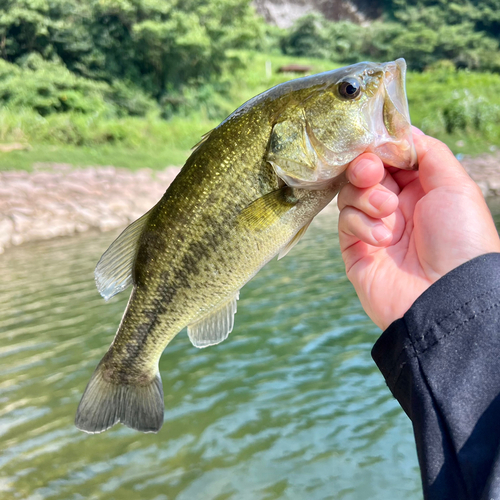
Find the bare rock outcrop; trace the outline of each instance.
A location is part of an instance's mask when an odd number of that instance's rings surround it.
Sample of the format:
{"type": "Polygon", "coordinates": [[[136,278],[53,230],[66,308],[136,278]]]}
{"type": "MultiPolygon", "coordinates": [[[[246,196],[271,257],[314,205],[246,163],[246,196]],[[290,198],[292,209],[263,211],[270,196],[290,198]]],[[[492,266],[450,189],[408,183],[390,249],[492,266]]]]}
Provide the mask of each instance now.
{"type": "Polygon", "coordinates": [[[301,17],[311,12],[320,12],[328,19],[333,21],[346,20],[352,21],[358,23],[363,23],[382,16],[382,3],[378,0],[374,1],[366,0],[351,0],[347,1],[343,0],[254,0],[253,3],[258,13],[263,16],[267,23],[276,25],[282,28],[287,28],[291,26],[301,17]]]}

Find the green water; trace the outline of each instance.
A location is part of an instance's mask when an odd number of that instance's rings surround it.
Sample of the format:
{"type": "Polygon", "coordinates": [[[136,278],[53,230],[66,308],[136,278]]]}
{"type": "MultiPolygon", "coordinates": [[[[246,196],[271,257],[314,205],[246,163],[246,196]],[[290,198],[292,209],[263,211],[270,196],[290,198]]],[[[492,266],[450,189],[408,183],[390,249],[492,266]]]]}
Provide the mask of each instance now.
{"type": "Polygon", "coordinates": [[[380,332],[363,313],[352,287],[345,277],[338,246],[334,217],[321,216],[298,246],[284,260],[271,262],[242,290],[234,331],[224,343],[202,350],[192,347],[184,331],[166,349],[160,364],[165,396],[165,423],[160,433],[143,435],[119,425],[100,435],[86,435],[72,426],[75,410],[93,369],[110,344],[129,296],[127,291],[105,303],[94,288],[93,267],[115,234],[92,234],[28,245],[7,251],[0,260],[0,499],[226,500],[317,499],[422,499],[420,479],[410,422],[393,399],[369,354],[380,332]]]}

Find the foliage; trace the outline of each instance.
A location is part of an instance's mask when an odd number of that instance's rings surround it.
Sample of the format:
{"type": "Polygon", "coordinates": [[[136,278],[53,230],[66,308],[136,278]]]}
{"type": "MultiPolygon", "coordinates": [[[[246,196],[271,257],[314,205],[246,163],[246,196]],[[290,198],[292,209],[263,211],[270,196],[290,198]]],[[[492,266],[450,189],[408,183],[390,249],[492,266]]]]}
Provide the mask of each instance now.
{"type": "Polygon", "coordinates": [[[154,101],[146,96],[140,89],[134,88],[120,81],[109,84],[80,77],[71,72],[59,62],[43,60],[39,54],[32,53],[21,60],[19,65],[12,64],[0,59],[0,104],[12,108],[28,108],[34,110],[43,116],[53,113],[74,111],[86,114],[93,113],[105,113],[118,116],[122,115],[143,116],[154,108],[154,101]]]}
{"type": "Polygon", "coordinates": [[[130,116],[145,116],[154,112],[165,118],[200,111],[212,120],[230,112],[230,96],[234,86],[234,76],[244,65],[241,48],[271,52],[279,46],[283,54],[295,57],[314,57],[346,64],[365,59],[386,60],[405,57],[410,68],[419,71],[445,64],[455,67],[500,72],[500,54],[498,47],[500,32],[500,0],[456,0],[451,3],[441,0],[385,0],[386,19],[363,26],[348,22],[328,22],[318,13],[302,17],[290,31],[265,25],[255,14],[248,0],[87,0],[0,0],[0,104],[15,109],[27,107],[35,110],[43,116],[53,113],[77,112],[111,117],[130,116]]]}
{"type": "MultiPolygon", "coordinates": [[[[43,116],[31,109],[0,109],[0,142],[15,142],[28,143],[32,149],[0,154],[0,169],[19,167],[28,168],[35,161],[51,161],[84,165],[113,165],[131,168],[163,168],[167,165],[180,165],[185,161],[191,148],[203,134],[218,124],[228,113],[253,96],[292,77],[292,75],[266,71],[266,65],[275,68],[294,62],[313,66],[314,73],[334,68],[334,64],[327,61],[240,51],[237,56],[246,64],[235,72],[223,74],[222,79],[236,81],[219,104],[220,114],[211,117],[209,113],[214,113],[214,105],[207,106],[195,111],[187,109],[167,120],[160,118],[158,111],[153,109],[145,117],[115,116],[106,109],[89,114],[73,111],[54,113],[43,116]]],[[[412,122],[426,132],[443,140],[456,152],[479,153],[500,142],[500,75],[456,70],[451,63],[440,63],[431,70],[408,73],[407,88],[412,122]]],[[[3,77],[0,70],[0,86],[3,77]]]]}
{"type": "MultiPolygon", "coordinates": [[[[25,105],[21,107],[8,106],[0,110],[0,142],[8,141],[58,145],[67,144],[75,146],[97,146],[109,144],[118,145],[128,148],[150,148],[176,145],[187,150],[195,144],[203,134],[212,128],[246,100],[274,85],[290,79],[290,75],[273,73],[270,80],[266,72],[266,57],[242,51],[237,55],[247,63],[240,70],[222,75],[222,81],[226,82],[231,78],[235,78],[239,84],[227,90],[226,97],[217,99],[198,95],[199,99],[205,99],[206,103],[195,110],[185,109],[166,120],[162,119],[158,107],[150,109],[145,118],[132,116],[119,116],[112,108],[114,102],[118,101],[115,90],[108,87],[104,90],[113,94],[115,101],[100,101],[92,113],[82,113],[80,109],[69,109],[59,113],[42,113],[34,106],[25,105]]],[[[8,63],[0,63],[0,97],[5,76],[12,66],[22,75],[24,70],[8,63]]],[[[331,69],[331,63],[324,61],[313,61],[316,71],[331,69]]],[[[289,59],[278,56],[273,58],[274,67],[291,62],[289,59]]],[[[208,91],[209,96],[218,95],[208,91]]],[[[92,82],[101,86],[106,84],[92,82]]],[[[20,86],[21,99],[23,87],[20,86]]],[[[89,81],[81,78],[85,84],[89,81]]],[[[34,93],[28,93],[27,99],[34,93]]]]}
{"type": "Polygon", "coordinates": [[[446,136],[460,134],[464,137],[474,137],[485,143],[496,144],[500,143],[500,75],[493,74],[451,70],[445,66],[434,70],[421,73],[412,73],[408,74],[407,89],[412,121],[419,126],[427,133],[434,135],[446,140],[446,136]]]}
{"type": "Polygon", "coordinates": [[[445,0],[384,0],[386,16],[405,25],[409,25],[413,23],[422,23],[434,29],[444,25],[459,25],[463,23],[471,25],[474,32],[483,32],[500,40],[500,0],[455,0],[451,1],[445,0]]]}
{"type": "Polygon", "coordinates": [[[329,22],[320,13],[310,13],[299,19],[291,30],[284,34],[279,43],[284,54],[298,56],[305,56],[337,60],[341,62],[350,62],[358,59],[360,54],[363,28],[359,25],[348,22],[329,22]]]}
{"type": "MultiPolygon", "coordinates": [[[[85,2],[78,0],[0,0],[0,56],[7,62],[18,63],[31,54],[39,54],[44,60],[57,62],[79,76],[112,84],[117,80],[123,81],[128,88],[137,88],[158,100],[173,92],[181,93],[184,87],[199,86],[216,78],[233,59],[227,57],[227,50],[256,44],[264,25],[256,16],[248,0],[219,0],[215,2],[208,0],[89,0],[85,2]]],[[[117,93],[126,93],[122,85],[117,93]]]]}
{"type": "Polygon", "coordinates": [[[318,13],[311,13],[302,17],[295,23],[294,28],[284,35],[280,42],[283,53],[289,55],[314,57],[323,58],[327,57],[328,46],[328,42],[325,29],[326,21],[324,17],[318,13]]]}
{"type": "Polygon", "coordinates": [[[500,73],[500,0],[408,0],[385,0],[385,18],[362,26],[348,22],[329,22],[317,13],[302,17],[289,31],[267,25],[256,17],[248,0],[0,0],[0,141],[28,142],[34,147],[31,152],[9,153],[24,158],[34,158],[38,147],[47,155],[49,146],[65,153],[81,147],[91,159],[105,150],[102,157],[109,161],[109,148],[128,165],[127,158],[145,158],[143,151],[158,155],[162,162],[181,163],[199,137],[247,99],[291,76],[268,71],[293,62],[313,66],[315,72],[331,69],[336,64],[348,64],[363,60],[391,60],[404,56],[413,72],[408,73],[408,93],[413,122],[428,132],[452,144],[458,140],[480,150],[500,141],[500,76],[491,73],[500,73]]]}
{"type": "MultiPolygon", "coordinates": [[[[473,5],[469,2],[452,3],[432,0],[415,0],[408,5],[401,0],[394,0],[390,6],[392,15],[384,21],[376,21],[367,26],[362,26],[348,22],[333,22],[325,20],[320,14],[310,14],[298,20],[296,24],[282,36],[280,43],[283,53],[302,56],[329,57],[341,63],[350,63],[367,58],[372,59],[389,60],[404,56],[410,69],[421,71],[441,60],[451,61],[455,67],[500,72],[500,54],[499,50],[500,32],[500,16],[480,3],[473,5]]],[[[490,4],[497,3],[500,9],[500,0],[490,0],[490,4]]]]}

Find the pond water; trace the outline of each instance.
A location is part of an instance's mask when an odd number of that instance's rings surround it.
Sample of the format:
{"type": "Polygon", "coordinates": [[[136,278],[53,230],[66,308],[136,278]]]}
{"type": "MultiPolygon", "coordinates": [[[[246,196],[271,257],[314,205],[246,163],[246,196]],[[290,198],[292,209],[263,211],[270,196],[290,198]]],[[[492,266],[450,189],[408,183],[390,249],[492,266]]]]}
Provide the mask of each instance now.
{"type": "Polygon", "coordinates": [[[345,274],[338,246],[335,216],[321,215],[312,226],[304,239],[284,260],[271,262],[242,291],[233,333],[224,343],[201,351],[191,346],[185,331],[179,334],[164,352],[160,364],[165,396],[165,423],[159,434],[141,434],[119,425],[101,435],[87,435],[74,428],[73,419],[80,397],[95,367],[112,340],[128,298],[128,290],[105,304],[96,290],[93,278],[94,265],[116,234],[91,234],[27,245],[7,251],[0,260],[0,498],[17,499],[223,500],[320,499],[422,499],[420,480],[411,424],[391,395],[369,353],[380,332],[365,315],[345,274]]]}

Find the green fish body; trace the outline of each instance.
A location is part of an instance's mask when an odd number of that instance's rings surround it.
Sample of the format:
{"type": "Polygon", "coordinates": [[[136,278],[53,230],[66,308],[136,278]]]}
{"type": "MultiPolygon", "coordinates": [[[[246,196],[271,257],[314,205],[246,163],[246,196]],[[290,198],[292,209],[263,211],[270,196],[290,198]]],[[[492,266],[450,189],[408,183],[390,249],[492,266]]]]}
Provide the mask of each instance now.
{"type": "Polygon", "coordinates": [[[164,403],[158,365],[161,354],[173,337],[187,326],[190,340],[198,348],[222,342],[232,330],[239,291],[268,261],[278,254],[282,257],[298,241],[312,220],[334,197],[345,182],[343,173],[348,163],[364,151],[375,151],[389,164],[403,168],[414,168],[415,159],[404,87],[404,60],[384,64],[364,63],[281,84],[249,101],[203,138],[162,198],[149,212],[128,227],[103,255],[96,269],[96,280],[99,291],[107,299],[133,283],[133,291],[113,343],[93,374],[78,408],[75,423],[78,428],[91,433],[102,432],[118,422],[144,432],[157,432],[163,423],[164,403]]]}

